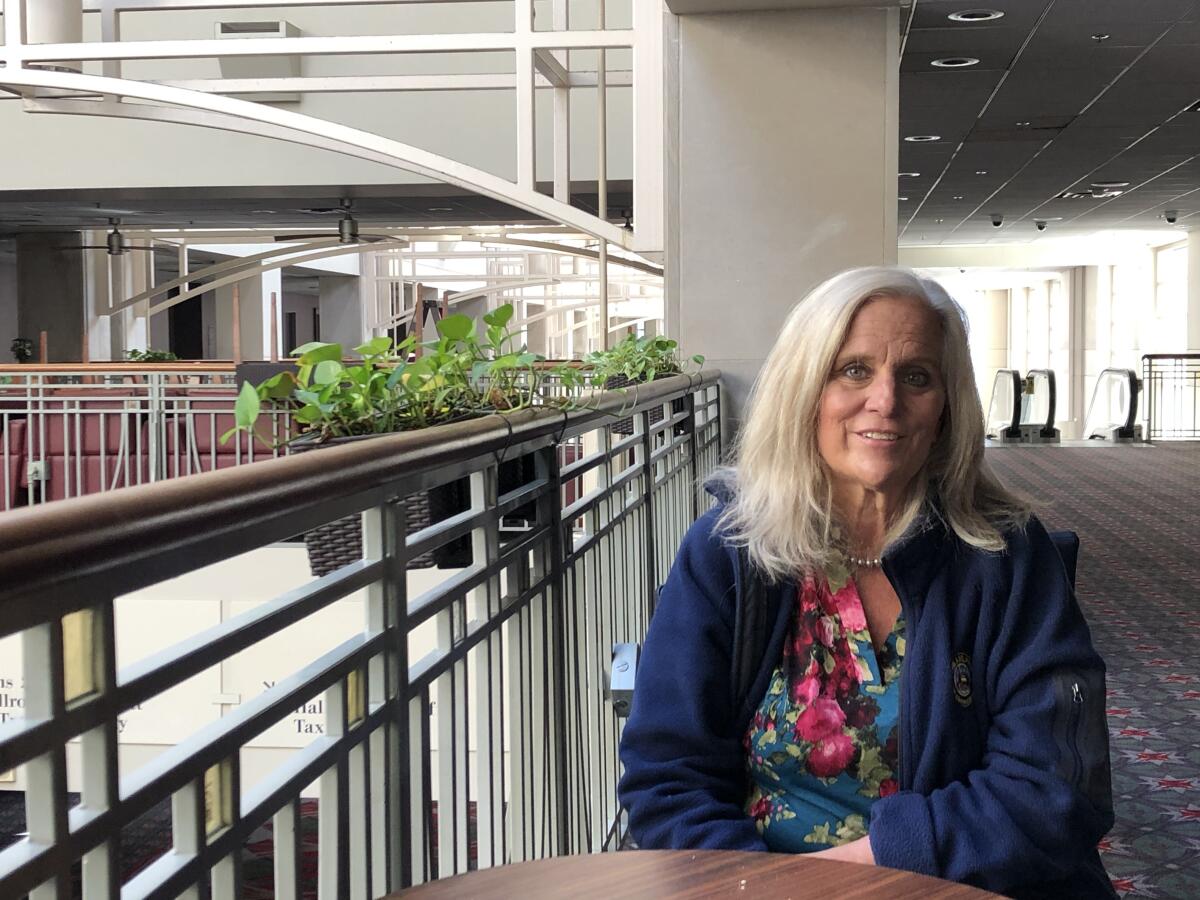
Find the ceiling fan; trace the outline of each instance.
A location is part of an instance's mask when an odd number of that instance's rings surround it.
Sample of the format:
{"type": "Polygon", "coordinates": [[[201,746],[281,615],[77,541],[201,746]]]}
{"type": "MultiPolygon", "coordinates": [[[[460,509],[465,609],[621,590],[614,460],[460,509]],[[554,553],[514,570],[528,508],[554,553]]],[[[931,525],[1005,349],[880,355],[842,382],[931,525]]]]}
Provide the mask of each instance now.
{"type": "Polygon", "coordinates": [[[100,249],[105,250],[109,256],[120,256],[131,250],[136,251],[146,251],[153,252],[156,248],[152,246],[132,246],[126,243],[124,235],[119,230],[120,220],[116,218],[108,218],[111,230],[107,235],[105,245],[85,245],[72,247],[67,249],[100,249]]]}
{"type": "MultiPolygon", "coordinates": [[[[353,203],[349,198],[342,198],[340,205],[341,215],[338,223],[336,235],[339,243],[347,245],[388,240],[387,236],[377,235],[360,235],[358,221],[353,215],[352,209],[353,203]]],[[[313,232],[311,233],[285,234],[274,235],[274,240],[278,242],[287,242],[330,237],[334,235],[329,232],[313,232]]]]}

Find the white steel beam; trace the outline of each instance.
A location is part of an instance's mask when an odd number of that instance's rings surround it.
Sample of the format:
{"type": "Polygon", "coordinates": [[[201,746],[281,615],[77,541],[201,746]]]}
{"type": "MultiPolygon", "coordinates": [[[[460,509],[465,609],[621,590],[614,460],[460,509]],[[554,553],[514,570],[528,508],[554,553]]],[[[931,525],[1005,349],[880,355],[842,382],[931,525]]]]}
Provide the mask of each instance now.
{"type": "Polygon", "coordinates": [[[78,92],[134,98],[164,105],[124,104],[115,114],[109,106],[87,101],[57,101],[41,105],[48,111],[124,116],[204,126],[276,138],[325,149],[403,169],[497,199],[626,248],[632,242],[630,233],[559,201],[479,169],[379,135],[302,114],[223,96],[199,93],[149,83],[38,69],[0,69],[0,86],[55,87],[78,92]]]}
{"type": "MultiPolygon", "coordinates": [[[[253,56],[276,56],[351,55],[499,51],[549,49],[624,49],[634,46],[633,30],[550,32],[529,31],[516,34],[489,33],[267,38],[101,42],[26,45],[19,42],[2,47],[10,68],[18,62],[35,62],[160,59],[222,58],[253,56]]],[[[533,0],[518,0],[518,4],[531,4],[533,0]]]]}
{"type": "Polygon", "coordinates": [[[228,0],[83,0],[84,12],[97,12],[110,3],[117,11],[152,11],[226,9],[234,7],[241,9],[286,7],[333,6],[345,5],[350,6],[396,5],[442,3],[483,2],[511,2],[511,0],[239,0],[235,2],[228,0]]]}
{"type": "Polygon", "coordinates": [[[570,87],[570,74],[566,68],[553,54],[550,50],[542,48],[534,50],[534,64],[537,70],[547,81],[552,87],[570,87]]]}
{"type": "MultiPolygon", "coordinates": [[[[238,94],[287,92],[291,93],[448,91],[513,90],[517,87],[517,77],[510,73],[482,74],[355,76],[185,79],[152,81],[162,85],[205,92],[238,94]]],[[[568,73],[566,88],[595,87],[598,77],[592,72],[568,73]]],[[[632,87],[632,71],[609,72],[607,82],[609,87],[632,87]]],[[[535,86],[542,89],[553,86],[546,77],[535,73],[535,86]]],[[[544,54],[550,51],[536,51],[544,54]]]]}

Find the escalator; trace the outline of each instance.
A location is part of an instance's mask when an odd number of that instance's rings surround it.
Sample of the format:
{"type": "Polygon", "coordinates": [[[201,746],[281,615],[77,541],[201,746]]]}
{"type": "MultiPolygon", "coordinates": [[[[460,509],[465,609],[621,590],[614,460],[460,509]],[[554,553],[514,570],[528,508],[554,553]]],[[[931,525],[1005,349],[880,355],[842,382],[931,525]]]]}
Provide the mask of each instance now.
{"type": "Polygon", "coordinates": [[[1016,369],[1001,369],[996,372],[986,423],[986,437],[1002,444],[1039,444],[1060,442],[1060,432],[1055,426],[1057,403],[1057,389],[1054,371],[1047,369],[1031,370],[1024,379],[1016,369]]]}
{"type": "Polygon", "coordinates": [[[1099,441],[1111,443],[1139,442],[1143,440],[1142,425],[1136,422],[1140,384],[1134,370],[1109,368],[1102,371],[1098,377],[1085,419],[1082,436],[1085,441],[1099,441]]]}

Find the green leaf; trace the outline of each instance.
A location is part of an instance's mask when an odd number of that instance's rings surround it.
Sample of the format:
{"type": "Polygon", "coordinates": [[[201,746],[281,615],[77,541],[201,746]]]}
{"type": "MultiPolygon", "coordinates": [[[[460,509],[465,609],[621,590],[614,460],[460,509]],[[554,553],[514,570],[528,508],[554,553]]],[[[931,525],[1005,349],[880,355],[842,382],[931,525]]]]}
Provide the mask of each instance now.
{"type": "Polygon", "coordinates": [[[691,357],[692,361],[699,366],[703,366],[706,358],[703,354],[696,354],[691,357]]]}
{"type": "Polygon", "coordinates": [[[337,382],[341,377],[344,371],[344,368],[340,360],[327,359],[318,363],[314,369],[313,378],[314,383],[320,385],[328,385],[337,382]]]}
{"type": "Polygon", "coordinates": [[[386,382],[386,387],[389,391],[394,390],[397,384],[402,384],[404,376],[408,369],[408,365],[403,363],[398,365],[393,369],[386,382]]]}
{"type": "Polygon", "coordinates": [[[238,429],[250,429],[254,424],[260,412],[260,400],[257,390],[248,382],[244,382],[235,403],[235,422],[238,429]]]}
{"type": "Polygon", "coordinates": [[[276,400],[286,399],[292,395],[297,385],[295,376],[289,371],[283,371],[268,379],[259,386],[258,391],[260,398],[276,400]]]}
{"type": "Polygon", "coordinates": [[[455,341],[461,341],[474,332],[474,322],[468,315],[457,313],[440,320],[437,324],[437,331],[443,337],[455,341]]]}
{"type": "Polygon", "coordinates": [[[298,356],[302,365],[313,365],[326,360],[341,360],[343,356],[341,344],[333,343],[311,342],[293,350],[293,355],[298,356]]]}
{"type": "Polygon", "coordinates": [[[390,337],[384,336],[379,336],[354,348],[354,352],[362,356],[378,356],[386,354],[392,349],[392,341],[390,337]]]}
{"type": "Polygon", "coordinates": [[[504,304],[495,310],[483,316],[483,321],[489,325],[502,327],[510,321],[514,313],[514,309],[512,304],[504,304]]]}
{"type": "Polygon", "coordinates": [[[298,421],[305,424],[314,424],[323,418],[323,414],[319,407],[311,404],[300,409],[294,414],[294,418],[298,421]]]}

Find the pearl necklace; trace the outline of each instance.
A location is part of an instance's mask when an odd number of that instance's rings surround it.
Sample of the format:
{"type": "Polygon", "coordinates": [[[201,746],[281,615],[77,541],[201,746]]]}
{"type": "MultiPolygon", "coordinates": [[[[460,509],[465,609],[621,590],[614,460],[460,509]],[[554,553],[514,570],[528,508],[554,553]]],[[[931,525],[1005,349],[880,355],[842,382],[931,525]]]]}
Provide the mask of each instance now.
{"type": "Polygon", "coordinates": [[[881,567],[882,561],[881,557],[871,558],[862,558],[852,555],[848,555],[847,558],[850,563],[859,568],[876,568],[881,567]]]}

